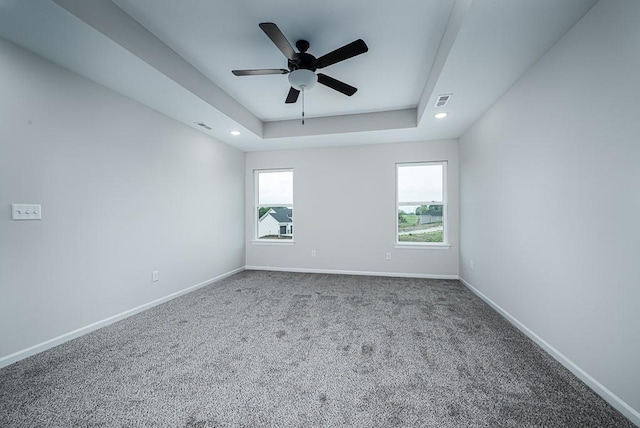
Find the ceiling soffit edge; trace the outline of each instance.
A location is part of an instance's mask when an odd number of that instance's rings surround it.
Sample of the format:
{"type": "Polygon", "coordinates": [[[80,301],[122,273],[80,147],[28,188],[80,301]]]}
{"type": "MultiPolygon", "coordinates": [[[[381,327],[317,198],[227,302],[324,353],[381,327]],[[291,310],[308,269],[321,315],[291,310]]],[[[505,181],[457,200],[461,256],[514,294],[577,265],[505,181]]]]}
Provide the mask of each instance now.
{"type": "Polygon", "coordinates": [[[399,110],[321,117],[304,119],[306,124],[302,125],[301,120],[289,120],[269,122],[264,123],[264,139],[333,134],[400,129],[417,128],[417,108],[399,110]]]}
{"type": "Polygon", "coordinates": [[[441,40],[424,88],[417,110],[417,118],[418,124],[422,119],[425,112],[430,106],[430,99],[432,98],[434,90],[447,61],[471,4],[473,0],[456,0],[451,12],[449,19],[441,40]]]}
{"type": "Polygon", "coordinates": [[[92,0],[52,0],[57,4],[76,17],[124,48],[204,101],[258,136],[262,138],[263,128],[263,122],[211,81],[136,21],[110,1],[92,0]]]}

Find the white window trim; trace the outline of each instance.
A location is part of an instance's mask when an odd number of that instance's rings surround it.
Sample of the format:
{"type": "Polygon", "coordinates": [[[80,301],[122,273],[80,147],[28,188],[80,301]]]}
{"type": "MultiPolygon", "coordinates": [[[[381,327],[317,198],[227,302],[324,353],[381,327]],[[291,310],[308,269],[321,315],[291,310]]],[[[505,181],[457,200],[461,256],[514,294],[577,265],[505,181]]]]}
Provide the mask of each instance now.
{"type": "Polygon", "coordinates": [[[401,244],[396,244],[394,247],[398,249],[416,249],[423,250],[427,249],[436,250],[447,250],[451,248],[451,244],[446,243],[428,242],[421,243],[417,242],[413,243],[408,242],[404,242],[401,244]]]}
{"type": "Polygon", "coordinates": [[[285,246],[289,245],[293,245],[296,243],[292,240],[283,240],[263,239],[254,239],[251,241],[252,245],[280,245],[285,246]]]}
{"type": "Polygon", "coordinates": [[[403,162],[395,163],[395,185],[396,189],[395,202],[395,211],[394,215],[395,219],[395,248],[418,249],[448,249],[452,246],[449,242],[448,219],[448,161],[442,161],[403,162]],[[407,242],[399,241],[398,226],[398,212],[400,204],[409,205],[443,205],[443,242],[407,242]],[[443,201],[399,201],[398,180],[398,171],[399,167],[414,166],[418,166],[422,165],[443,165],[443,201]]]}
{"type": "MultiPolygon", "coordinates": [[[[253,237],[251,241],[252,245],[293,245],[295,241],[295,230],[291,240],[277,239],[258,239],[258,223],[259,219],[258,216],[259,208],[264,207],[271,207],[275,206],[289,208],[293,209],[293,203],[289,204],[284,203],[272,204],[259,204],[259,186],[258,179],[259,173],[268,172],[266,173],[279,172],[291,172],[293,175],[294,169],[292,168],[280,168],[276,169],[255,169],[253,172],[254,189],[253,220],[253,237]]],[[[295,216],[292,210],[292,221],[295,216]]]]}

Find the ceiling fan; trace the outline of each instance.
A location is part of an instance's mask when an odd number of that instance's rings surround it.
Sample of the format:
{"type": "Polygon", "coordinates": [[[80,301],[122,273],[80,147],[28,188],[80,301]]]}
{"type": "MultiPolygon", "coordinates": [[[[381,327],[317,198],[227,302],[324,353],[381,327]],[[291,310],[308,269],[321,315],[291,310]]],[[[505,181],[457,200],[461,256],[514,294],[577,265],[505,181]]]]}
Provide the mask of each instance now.
{"type": "Polygon", "coordinates": [[[321,69],[369,51],[368,47],[362,39],[357,40],[317,58],[307,52],[310,45],[307,40],[298,40],[295,44],[299,52],[296,52],[276,24],[272,23],[260,23],[259,26],[288,60],[288,69],[264,69],[242,70],[231,70],[235,76],[244,76],[278,74],[289,74],[288,78],[291,85],[291,88],[284,103],[295,103],[300,93],[314,86],[317,82],[344,94],[351,97],[358,89],[322,73],[316,73],[316,69],[321,69]]]}

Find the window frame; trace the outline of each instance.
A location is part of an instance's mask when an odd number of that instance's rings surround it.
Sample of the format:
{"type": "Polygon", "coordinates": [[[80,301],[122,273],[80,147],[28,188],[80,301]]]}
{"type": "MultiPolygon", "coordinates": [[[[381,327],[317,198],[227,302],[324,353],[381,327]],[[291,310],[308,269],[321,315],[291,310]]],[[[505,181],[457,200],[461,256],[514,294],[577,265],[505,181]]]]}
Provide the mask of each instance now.
{"type": "Polygon", "coordinates": [[[253,235],[252,244],[259,244],[293,245],[295,237],[293,230],[294,219],[295,215],[293,209],[294,203],[293,194],[294,168],[278,168],[276,169],[254,169],[253,172],[254,189],[253,220],[253,235]],[[259,210],[263,207],[275,207],[281,207],[290,208],[292,211],[291,220],[292,218],[292,228],[291,239],[271,239],[259,238],[259,210]],[[291,172],[292,176],[292,203],[262,204],[259,203],[260,195],[259,190],[259,173],[276,173],[278,172],[291,172]]]}
{"type": "Polygon", "coordinates": [[[395,163],[395,216],[395,248],[419,248],[446,249],[452,246],[449,244],[448,217],[448,161],[443,160],[439,161],[400,162],[395,163]],[[442,242],[408,242],[399,240],[399,225],[398,214],[401,205],[442,205],[443,219],[443,238],[442,242]],[[400,167],[420,166],[426,165],[442,165],[442,201],[399,201],[399,171],[400,167]]]}

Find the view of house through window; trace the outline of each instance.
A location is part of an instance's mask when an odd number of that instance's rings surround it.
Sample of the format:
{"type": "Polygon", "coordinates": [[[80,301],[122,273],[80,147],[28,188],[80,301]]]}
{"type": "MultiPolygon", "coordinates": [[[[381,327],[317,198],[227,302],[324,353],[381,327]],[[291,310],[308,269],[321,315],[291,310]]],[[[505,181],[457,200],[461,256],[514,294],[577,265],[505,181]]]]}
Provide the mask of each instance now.
{"type": "Polygon", "coordinates": [[[255,172],[256,194],[256,216],[257,220],[256,229],[256,235],[259,240],[293,240],[293,170],[263,170],[255,172]]]}
{"type": "Polygon", "coordinates": [[[419,244],[444,243],[446,238],[446,205],[445,184],[446,162],[430,162],[426,163],[417,163],[397,164],[397,243],[415,243],[419,244]]]}

